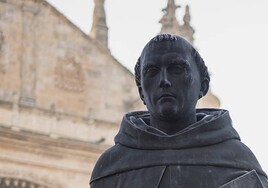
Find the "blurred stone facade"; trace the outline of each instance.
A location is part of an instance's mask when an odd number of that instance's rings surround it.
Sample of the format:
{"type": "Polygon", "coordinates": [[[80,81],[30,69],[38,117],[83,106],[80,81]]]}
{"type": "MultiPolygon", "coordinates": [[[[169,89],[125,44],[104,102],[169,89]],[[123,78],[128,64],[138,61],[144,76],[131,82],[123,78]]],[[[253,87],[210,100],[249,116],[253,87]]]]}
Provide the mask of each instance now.
{"type": "MultiPolygon", "coordinates": [[[[108,147],[113,144],[113,139],[118,130],[122,116],[126,111],[145,109],[140,101],[133,74],[118,62],[110,53],[107,42],[108,33],[103,8],[104,1],[94,9],[94,22],[90,36],[84,33],[48,3],[44,0],[0,0],[0,147],[0,188],[6,188],[10,187],[15,188],[81,188],[88,187],[90,173],[99,155],[108,147]],[[103,22],[100,24],[95,20],[99,18],[103,22]],[[100,31],[94,33],[94,29],[100,31]]],[[[219,106],[219,102],[216,98],[210,97],[212,104],[204,101],[201,106],[219,106]]]]}

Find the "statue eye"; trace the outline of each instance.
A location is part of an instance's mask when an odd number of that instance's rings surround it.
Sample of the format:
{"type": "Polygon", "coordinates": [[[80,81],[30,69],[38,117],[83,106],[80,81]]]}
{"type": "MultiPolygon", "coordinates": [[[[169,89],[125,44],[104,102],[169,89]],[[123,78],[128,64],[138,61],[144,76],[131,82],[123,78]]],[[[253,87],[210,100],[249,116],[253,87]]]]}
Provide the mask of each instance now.
{"type": "Polygon", "coordinates": [[[145,67],[144,72],[144,74],[151,75],[153,75],[157,73],[159,69],[157,67],[153,66],[147,66],[149,67],[145,67]]]}
{"type": "Polygon", "coordinates": [[[179,74],[183,72],[185,68],[182,64],[181,64],[175,63],[177,64],[172,64],[169,68],[169,69],[171,72],[179,74]]]}

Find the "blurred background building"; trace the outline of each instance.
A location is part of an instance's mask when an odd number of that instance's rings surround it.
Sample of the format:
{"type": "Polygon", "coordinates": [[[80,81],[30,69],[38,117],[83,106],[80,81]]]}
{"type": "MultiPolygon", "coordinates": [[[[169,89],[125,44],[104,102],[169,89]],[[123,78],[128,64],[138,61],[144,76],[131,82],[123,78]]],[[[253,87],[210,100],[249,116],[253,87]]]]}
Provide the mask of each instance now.
{"type": "MultiPolygon", "coordinates": [[[[0,188],[81,188],[88,187],[89,179],[96,160],[103,151],[113,144],[113,139],[118,130],[122,116],[128,111],[145,109],[140,100],[132,73],[113,57],[108,47],[108,31],[103,0],[95,0],[95,6],[90,34],[85,34],[45,0],[0,0],[0,188]]],[[[191,19],[189,6],[185,7],[184,23],[180,24],[176,18],[175,12],[178,7],[173,0],[168,0],[167,7],[163,9],[163,18],[159,21],[162,25],[161,33],[169,33],[180,34],[186,38],[194,44],[194,30],[190,23],[191,19]]],[[[217,97],[210,92],[198,103],[198,107],[219,107],[220,103],[217,97]]]]}

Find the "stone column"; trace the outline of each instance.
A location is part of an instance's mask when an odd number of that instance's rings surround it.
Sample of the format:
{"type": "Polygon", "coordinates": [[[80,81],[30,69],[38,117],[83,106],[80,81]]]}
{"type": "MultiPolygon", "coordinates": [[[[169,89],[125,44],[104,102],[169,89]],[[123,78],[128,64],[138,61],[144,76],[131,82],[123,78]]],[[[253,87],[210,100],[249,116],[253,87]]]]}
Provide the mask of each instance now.
{"type": "Polygon", "coordinates": [[[36,54],[35,46],[37,34],[35,28],[37,24],[35,18],[38,13],[38,8],[30,5],[26,4],[27,0],[22,7],[22,20],[23,18],[22,25],[22,47],[21,70],[21,90],[19,103],[20,105],[29,106],[34,106],[35,104],[35,94],[36,74],[36,64],[35,60],[36,54]]]}

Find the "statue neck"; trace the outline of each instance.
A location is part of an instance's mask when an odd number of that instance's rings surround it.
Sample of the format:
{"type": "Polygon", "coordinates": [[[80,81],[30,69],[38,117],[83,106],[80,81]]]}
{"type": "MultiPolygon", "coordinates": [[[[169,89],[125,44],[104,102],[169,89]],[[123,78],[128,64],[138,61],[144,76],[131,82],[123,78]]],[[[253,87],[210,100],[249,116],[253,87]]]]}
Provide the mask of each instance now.
{"type": "Polygon", "coordinates": [[[154,118],[152,115],[150,118],[150,126],[154,127],[169,135],[175,134],[176,133],[191,125],[197,121],[196,115],[195,113],[187,117],[179,118],[175,120],[165,120],[154,118]]]}

